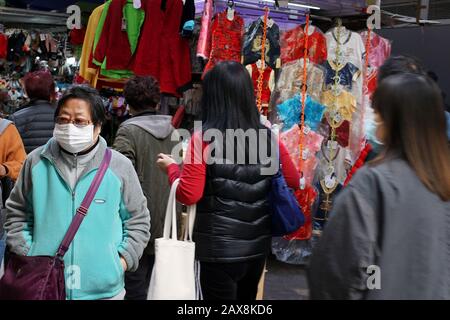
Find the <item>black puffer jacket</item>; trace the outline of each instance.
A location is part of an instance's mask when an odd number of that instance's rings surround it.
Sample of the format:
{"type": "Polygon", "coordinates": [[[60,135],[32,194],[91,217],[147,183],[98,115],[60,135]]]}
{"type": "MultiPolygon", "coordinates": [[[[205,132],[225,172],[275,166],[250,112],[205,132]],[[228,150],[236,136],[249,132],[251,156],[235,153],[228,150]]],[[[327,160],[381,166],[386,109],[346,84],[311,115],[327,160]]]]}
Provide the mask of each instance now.
{"type": "Polygon", "coordinates": [[[207,166],[207,172],[205,188],[203,198],[197,205],[197,214],[194,232],[194,240],[196,244],[196,254],[199,261],[224,263],[231,262],[241,262],[264,257],[269,253],[271,242],[271,219],[268,198],[271,187],[272,176],[263,176],[260,171],[261,165],[212,164],[207,166]]]}
{"type": "Polygon", "coordinates": [[[53,137],[54,126],[54,119],[55,107],[50,104],[50,102],[42,100],[37,100],[32,102],[26,107],[11,115],[9,119],[14,122],[20,134],[24,144],[25,149],[28,154],[35,149],[47,143],[49,139],[53,137]]]}

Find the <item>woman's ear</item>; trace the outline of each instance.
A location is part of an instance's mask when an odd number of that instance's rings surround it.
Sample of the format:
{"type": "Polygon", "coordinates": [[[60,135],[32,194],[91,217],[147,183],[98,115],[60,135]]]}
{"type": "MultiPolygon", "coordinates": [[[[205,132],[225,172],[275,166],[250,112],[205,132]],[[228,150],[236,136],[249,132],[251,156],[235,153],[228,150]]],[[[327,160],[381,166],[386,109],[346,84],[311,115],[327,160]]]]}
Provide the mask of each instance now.
{"type": "Polygon", "coordinates": [[[96,140],[99,136],[101,132],[102,126],[101,122],[100,124],[95,125],[94,130],[94,140],[96,140]]]}

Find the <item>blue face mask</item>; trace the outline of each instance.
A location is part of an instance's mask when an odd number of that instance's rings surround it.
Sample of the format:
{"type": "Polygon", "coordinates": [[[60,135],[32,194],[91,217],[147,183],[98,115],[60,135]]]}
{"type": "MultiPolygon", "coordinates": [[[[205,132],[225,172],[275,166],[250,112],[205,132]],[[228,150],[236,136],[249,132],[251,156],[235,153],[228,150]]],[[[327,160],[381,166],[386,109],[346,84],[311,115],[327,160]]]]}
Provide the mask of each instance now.
{"type": "Polygon", "coordinates": [[[366,137],[376,153],[379,153],[382,149],[384,145],[384,143],[378,140],[376,136],[377,127],[380,124],[372,120],[370,120],[366,125],[366,137]]]}

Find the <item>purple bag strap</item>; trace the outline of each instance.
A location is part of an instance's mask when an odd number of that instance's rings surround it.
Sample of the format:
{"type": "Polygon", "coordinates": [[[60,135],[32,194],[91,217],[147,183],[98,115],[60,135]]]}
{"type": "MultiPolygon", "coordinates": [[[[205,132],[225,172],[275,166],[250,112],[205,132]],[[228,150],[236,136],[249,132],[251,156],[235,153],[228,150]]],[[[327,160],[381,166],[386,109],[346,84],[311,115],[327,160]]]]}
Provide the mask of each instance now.
{"type": "Polygon", "coordinates": [[[83,220],[87,214],[90,206],[95,196],[107,170],[111,161],[112,154],[111,150],[107,148],[102,162],[89,188],[87,193],[80,206],[77,210],[75,215],[67,232],[58,249],[56,256],[62,259],[66,253],[78,230],[83,220]]]}

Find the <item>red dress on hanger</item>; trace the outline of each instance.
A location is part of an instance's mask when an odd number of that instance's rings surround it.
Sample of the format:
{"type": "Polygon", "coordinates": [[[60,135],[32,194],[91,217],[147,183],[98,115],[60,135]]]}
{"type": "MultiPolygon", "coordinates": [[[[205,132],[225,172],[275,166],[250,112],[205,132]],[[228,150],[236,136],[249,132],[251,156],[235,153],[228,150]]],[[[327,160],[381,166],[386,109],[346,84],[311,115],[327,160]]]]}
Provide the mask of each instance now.
{"type": "Polygon", "coordinates": [[[183,12],[183,2],[178,0],[167,0],[167,6],[163,29],[161,36],[162,40],[160,50],[160,66],[161,66],[159,83],[160,81],[161,92],[171,94],[176,96],[180,95],[185,91],[192,88],[192,74],[190,54],[189,40],[185,38],[181,37],[179,30],[180,23],[183,12]]]}
{"type": "MultiPolygon", "coordinates": [[[[304,53],[306,36],[303,26],[299,26],[282,34],[281,39],[281,59],[283,64],[303,58],[304,58],[304,53]]],[[[321,64],[327,60],[327,45],[325,36],[316,26],[310,26],[309,33],[313,27],[314,28],[313,33],[309,35],[308,44],[308,53],[310,61],[317,64],[321,64]]]]}
{"type": "Polygon", "coordinates": [[[6,35],[2,33],[0,33],[0,59],[6,59],[7,55],[8,41],[8,39],[6,35]]]}
{"type": "MultiPolygon", "coordinates": [[[[270,87],[269,83],[272,72],[272,69],[268,66],[267,65],[263,73],[262,97],[262,102],[263,106],[264,104],[268,105],[270,101],[271,93],[270,87]]],[[[251,65],[252,69],[252,78],[255,91],[255,97],[257,97],[258,91],[258,81],[260,73],[257,65],[256,63],[251,65]]]]}
{"type": "Polygon", "coordinates": [[[233,21],[228,20],[227,15],[227,10],[224,11],[216,15],[212,27],[212,48],[209,60],[204,71],[203,76],[217,64],[221,61],[232,61],[241,62],[241,55],[242,43],[244,32],[244,20],[235,12],[233,21]]]}

